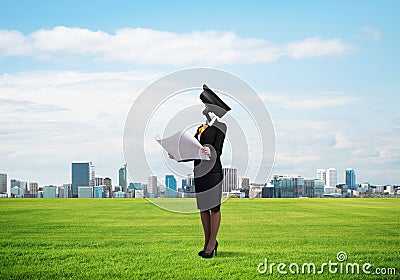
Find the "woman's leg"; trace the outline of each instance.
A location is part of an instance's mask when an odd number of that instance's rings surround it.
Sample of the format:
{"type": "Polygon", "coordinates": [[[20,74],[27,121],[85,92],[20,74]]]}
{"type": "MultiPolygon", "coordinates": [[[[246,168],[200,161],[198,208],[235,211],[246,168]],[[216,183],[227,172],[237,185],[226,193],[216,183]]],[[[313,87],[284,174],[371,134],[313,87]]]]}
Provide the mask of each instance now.
{"type": "Polygon", "coordinates": [[[206,250],[208,243],[210,239],[211,231],[211,218],[209,209],[204,211],[200,211],[200,213],[204,234],[205,239],[204,246],[203,250],[206,250]]]}
{"type": "Polygon", "coordinates": [[[220,225],[221,219],[221,213],[219,209],[217,210],[219,211],[211,211],[211,231],[208,243],[206,250],[208,253],[214,250],[214,248],[216,244],[216,239],[220,225]]]}

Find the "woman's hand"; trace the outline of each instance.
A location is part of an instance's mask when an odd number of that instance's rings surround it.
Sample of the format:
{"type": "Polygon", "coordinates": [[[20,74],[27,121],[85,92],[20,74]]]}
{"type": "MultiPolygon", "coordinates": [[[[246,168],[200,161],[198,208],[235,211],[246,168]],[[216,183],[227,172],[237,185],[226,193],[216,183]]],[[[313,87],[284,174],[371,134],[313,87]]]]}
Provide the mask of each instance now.
{"type": "Polygon", "coordinates": [[[174,159],[174,156],[169,153],[168,154],[168,155],[170,159],[174,159]]]}
{"type": "Polygon", "coordinates": [[[211,151],[209,147],[203,147],[202,146],[201,151],[208,156],[211,156],[211,151]]]}

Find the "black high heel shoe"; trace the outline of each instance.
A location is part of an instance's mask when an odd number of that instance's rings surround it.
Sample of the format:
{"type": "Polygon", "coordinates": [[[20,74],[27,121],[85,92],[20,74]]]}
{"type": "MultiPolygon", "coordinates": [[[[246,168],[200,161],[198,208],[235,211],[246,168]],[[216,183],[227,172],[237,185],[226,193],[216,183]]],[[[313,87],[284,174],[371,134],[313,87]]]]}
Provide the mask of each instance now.
{"type": "Polygon", "coordinates": [[[202,250],[198,252],[198,256],[202,256],[205,252],[205,250],[202,250]]]}
{"type": "Polygon", "coordinates": [[[209,253],[204,252],[202,255],[203,258],[212,258],[214,256],[214,252],[215,252],[215,256],[217,256],[218,242],[217,240],[214,248],[213,251],[212,251],[209,253]]]}

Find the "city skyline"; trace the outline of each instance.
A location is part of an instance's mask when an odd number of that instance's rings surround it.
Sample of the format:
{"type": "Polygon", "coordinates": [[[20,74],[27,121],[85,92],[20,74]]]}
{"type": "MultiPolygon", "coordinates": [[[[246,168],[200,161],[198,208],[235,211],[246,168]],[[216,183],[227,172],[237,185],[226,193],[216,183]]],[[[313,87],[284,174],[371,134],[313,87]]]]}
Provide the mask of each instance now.
{"type": "MultiPolygon", "coordinates": [[[[9,177],[7,173],[0,173],[0,190],[7,189],[7,194],[11,195],[11,189],[15,184],[24,190],[30,190],[49,186],[60,187],[71,185],[71,197],[78,197],[78,187],[90,187],[94,195],[94,186],[106,186],[111,191],[116,187],[121,187],[120,191],[127,193],[129,184],[129,190],[132,186],[136,189],[135,185],[146,185],[149,189],[150,198],[155,197],[159,194],[159,187],[163,186],[175,191],[184,187],[184,180],[186,185],[188,177],[182,177],[171,174],[157,174],[147,175],[147,182],[135,182],[128,176],[126,163],[118,169],[118,184],[111,185],[112,180],[109,176],[105,177],[95,174],[95,164],[90,161],[85,162],[80,161],[70,163],[71,180],[69,182],[46,184],[48,185],[40,184],[40,180],[30,181],[19,178],[9,177]],[[165,180],[159,179],[160,175],[165,176],[165,180]],[[7,179],[8,177],[11,184],[8,184],[7,179]],[[181,181],[180,185],[176,182],[181,181]]],[[[325,192],[329,194],[329,187],[334,194],[338,186],[345,185],[351,190],[356,190],[358,185],[365,184],[371,185],[369,181],[357,182],[354,168],[347,168],[342,172],[344,173],[343,180],[338,180],[338,170],[332,167],[325,169],[318,168],[315,173],[315,176],[309,177],[298,174],[274,174],[265,182],[253,182],[249,177],[244,177],[237,173],[237,168],[230,166],[223,166],[224,179],[223,186],[223,192],[229,192],[236,189],[241,185],[244,179],[246,179],[245,185],[269,185],[276,176],[287,176],[295,178],[304,178],[308,180],[320,180],[324,182],[325,192]]],[[[399,186],[400,184],[374,184],[377,186],[399,186]]],[[[193,178],[193,174],[188,174],[189,178],[193,178]]]]}
{"type": "MultiPolygon", "coordinates": [[[[55,179],[65,182],[69,182],[69,173],[65,171],[68,162],[89,159],[98,165],[97,174],[111,174],[116,181],[115,171],[124,163],[122,142],[125,119],[132,104],[144,88],[157,79],[171,72],[192,67],[211,67],[230,72],[240,77],[256,90],[267,107],[275,126],[276,154],[273,174],[302,174],[307,177],[314,176],[316,168],[333,166],[339,170],[355,167],[359,181],[368,181],[374,184],[398,184],[400,177],[398,170],[400,162],[400,117],[398,110],[400,85],[397,66],[400,62],[398,51],[400,39],[397,35],[400,20],[397,14],[400,6],[399,1],[387,1],[384,5],[374,1],[282,3],[237,1],[229,4],[211,1],[186,3],[156,1],[140,3],[120,0],[97,3],[72,0],[55,4],[51,1],[38,1],[24,4],[23,9],[18,1],[8,1],[3,5],[0,20],[0,87],[1,127],[0,142],[1,152],[0,171],[28,181],[40,180],[43,185],[52,184],[55,179]],[[206,20],[200,20],[205,6],[211,7],[214,15],[206,20]]],[[[240,151],[224,151],[222,161],[227,164],[233,155],[241,161],[244,157],[240,151]]],[[[131,174],[133,181],[146,181],[148,174],[131,174]]],[[[157,150],[149,154],[149,161],[156,161],[162,154],[157,150]]],[[[165,169],[165,162],[157,164],[157,170],[165,169]]],[[[168,112],[158,117],[162,119],[171,117],[168,112]]],[[[197,104],[198,96],[187,104],[197,104]]],[[[228,113],[233,116],[239,112],[235,109],[228,113]]],[[[338,180],[343,181],[344,175],[340,171],[338,180]]],[[[199,119],[204,121],[199,110],[199,119]]]]}

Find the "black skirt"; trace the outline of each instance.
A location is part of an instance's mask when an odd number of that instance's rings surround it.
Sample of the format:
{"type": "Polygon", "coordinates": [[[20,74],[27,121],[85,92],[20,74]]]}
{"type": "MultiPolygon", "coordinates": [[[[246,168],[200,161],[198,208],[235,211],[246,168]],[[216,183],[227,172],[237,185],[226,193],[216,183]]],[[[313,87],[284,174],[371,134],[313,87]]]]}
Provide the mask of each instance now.
{"type": "Polygon", "coordinates": [[[218,211],[220,210],[221,199],[222,195],[222,188],[223,174],[218,172],[210,172],[203,176],[198,178],[194,178],[195,184],[196,197],[197,205],[198,209],[203,211],[207,210],[218,211]]]}

